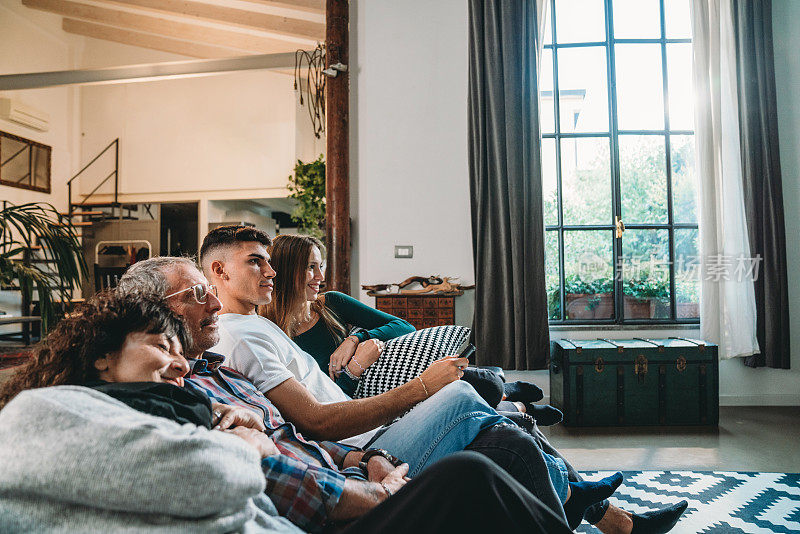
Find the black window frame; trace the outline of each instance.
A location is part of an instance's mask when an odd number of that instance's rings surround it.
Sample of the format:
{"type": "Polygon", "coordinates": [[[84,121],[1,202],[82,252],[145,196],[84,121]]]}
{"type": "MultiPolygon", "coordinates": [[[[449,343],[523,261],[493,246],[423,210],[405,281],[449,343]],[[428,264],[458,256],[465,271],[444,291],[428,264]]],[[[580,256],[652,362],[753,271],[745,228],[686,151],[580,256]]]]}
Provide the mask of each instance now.
{"type": "Polygon", "coordinates": [[[693,43],[691,38],[666,38],[665,0],[659,0],[660,20],[660,38],[627,39],[615,39],[613,23],[613,0],[603,0],[605,21],[605,41],[558,44],[556,26],[556,0],[548,0],[552,43],[543,45],[543,49],[552,51],[554,133],[541,134],[543,139],[554,139],[555,149],[556,190],[558,202],[558,220],[556,225],[545,225],[545,237],[550,232],[557,232],[559,257],[559,279],[560,319],[549,319],[550,326],[575,325],[699,325],[699,318],[677,318],[675,268],[675,231],[685,229],[698,230],[698,223],[675,223],[673,211],[671,135],[695,135],[695,130],[670,130],[669,113],[669,87],[667,59],[667,45],[674,43],[693,43]],[[619,135],[636,135],[661,136],[665,143],[665,153],[667,200],[667,223],[625,224],[625,230],[668,230],[669,262],[670,318],[624,318],[623,278],[620,272],[622,260],[622,240],[614,235],[612,250],[614,317],[605,319],[566,319],[564,236],[565,231],[581,231],[602,230],[612,233],[616,230],[615,217],[622,218],[622,208],[619,151],[619,135]],[[612,214],[610,224],[578,225],[565,225],[563,212],[561,140],[577,138],[607,138],[610,144],[612,214]],[[605,47],[606,77],[608,97],[609,132],[581,132],[561,133],[560,96],[558,74],[558,51],[567,48],[605,47]],[[664,128],[660,130],[622,130],[618,129],[615,53],[616,44],[659,44],[661,52],[664,128]]]}
{"type": "Polygon", "coordinates": [[[7,158],[6,161],[0,161],[0,186],[8,186],[50,194],[52,187],[52,147],[32,140],[2,131],[0,131],[0,145],[6,137],[7,138],[25,144],[23,148],[13,155],[7,158]],[[3,168],[7,163],[23,154],[27,149],[28,153],[28,174],[22,177],[28,179],[29,183],[22,183],[18,181],[5,180],[3,177],[3,168]],[[34,185],[33,151],[34,147],[44,150],[47,155],[46,172],[47,186],[40,186],[34,185]]]}

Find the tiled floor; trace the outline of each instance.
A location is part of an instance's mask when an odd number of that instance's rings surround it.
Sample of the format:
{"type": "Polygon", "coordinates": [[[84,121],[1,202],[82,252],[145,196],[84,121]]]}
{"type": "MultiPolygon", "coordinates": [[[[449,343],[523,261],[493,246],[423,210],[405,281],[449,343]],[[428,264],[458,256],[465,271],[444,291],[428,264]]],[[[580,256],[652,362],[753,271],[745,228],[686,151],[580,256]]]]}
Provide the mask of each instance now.
{"type": "Polygon", "coordinates": [[[800,472],[800,407],[720,407],[720,429],[682,427],[678,428],[612,428],[582,429],[568,428],[558,425],[543,430],[555,447],[577,468],[583,470],[715,470],[775,472],[800,472]]]}

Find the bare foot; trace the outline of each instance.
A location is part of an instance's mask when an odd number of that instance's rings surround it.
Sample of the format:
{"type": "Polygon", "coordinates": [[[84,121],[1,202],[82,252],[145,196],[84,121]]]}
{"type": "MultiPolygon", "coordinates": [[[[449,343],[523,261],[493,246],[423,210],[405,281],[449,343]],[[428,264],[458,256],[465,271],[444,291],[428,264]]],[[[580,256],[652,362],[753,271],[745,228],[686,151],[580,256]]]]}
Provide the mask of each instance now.
{"type": "Polygon", "coordinates": [[[525,404],[521,402],[517,401],[513,401],[513,403],[517,408],[520,413],[526,413],[527,410],[525,404]]]}
{"type": "Polygon", "coordinates": [[[627,512],[613,505],[609,505],[607,510],[603,517],[595,526],[602,532],[606,534],[630,534],[633,528],[633,524],[630,513],[627,512]]]}

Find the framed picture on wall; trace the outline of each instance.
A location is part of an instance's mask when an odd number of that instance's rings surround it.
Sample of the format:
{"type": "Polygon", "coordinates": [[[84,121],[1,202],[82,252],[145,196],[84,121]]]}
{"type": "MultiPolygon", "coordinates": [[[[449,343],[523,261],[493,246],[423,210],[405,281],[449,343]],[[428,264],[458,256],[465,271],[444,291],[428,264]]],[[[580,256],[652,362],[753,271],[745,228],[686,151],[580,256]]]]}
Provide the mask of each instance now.
{"type": "Polygon", "coordinates": [[[0,131],[0,185],[4,185],[49,193],[51,192],[51,161],[52,147],[8,133],[0,131]]]}

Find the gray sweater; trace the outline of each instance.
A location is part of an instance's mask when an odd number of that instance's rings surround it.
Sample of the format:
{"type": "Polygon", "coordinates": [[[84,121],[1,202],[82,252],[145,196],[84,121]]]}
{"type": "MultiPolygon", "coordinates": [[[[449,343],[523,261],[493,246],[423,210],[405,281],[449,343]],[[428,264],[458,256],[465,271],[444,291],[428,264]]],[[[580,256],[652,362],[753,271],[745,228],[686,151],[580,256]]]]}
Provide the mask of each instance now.
{"type": "Polygon", "coordinates": [[[188,424],[183,425],[136,411],[100,392],[78,386],[61,386],[22,392],[0,412],[0,532],[239,532],[302,533],[295,526],[277,515],[274,505],[262,492],[265,486],[259,455],[238,437],[188,424]]]}

